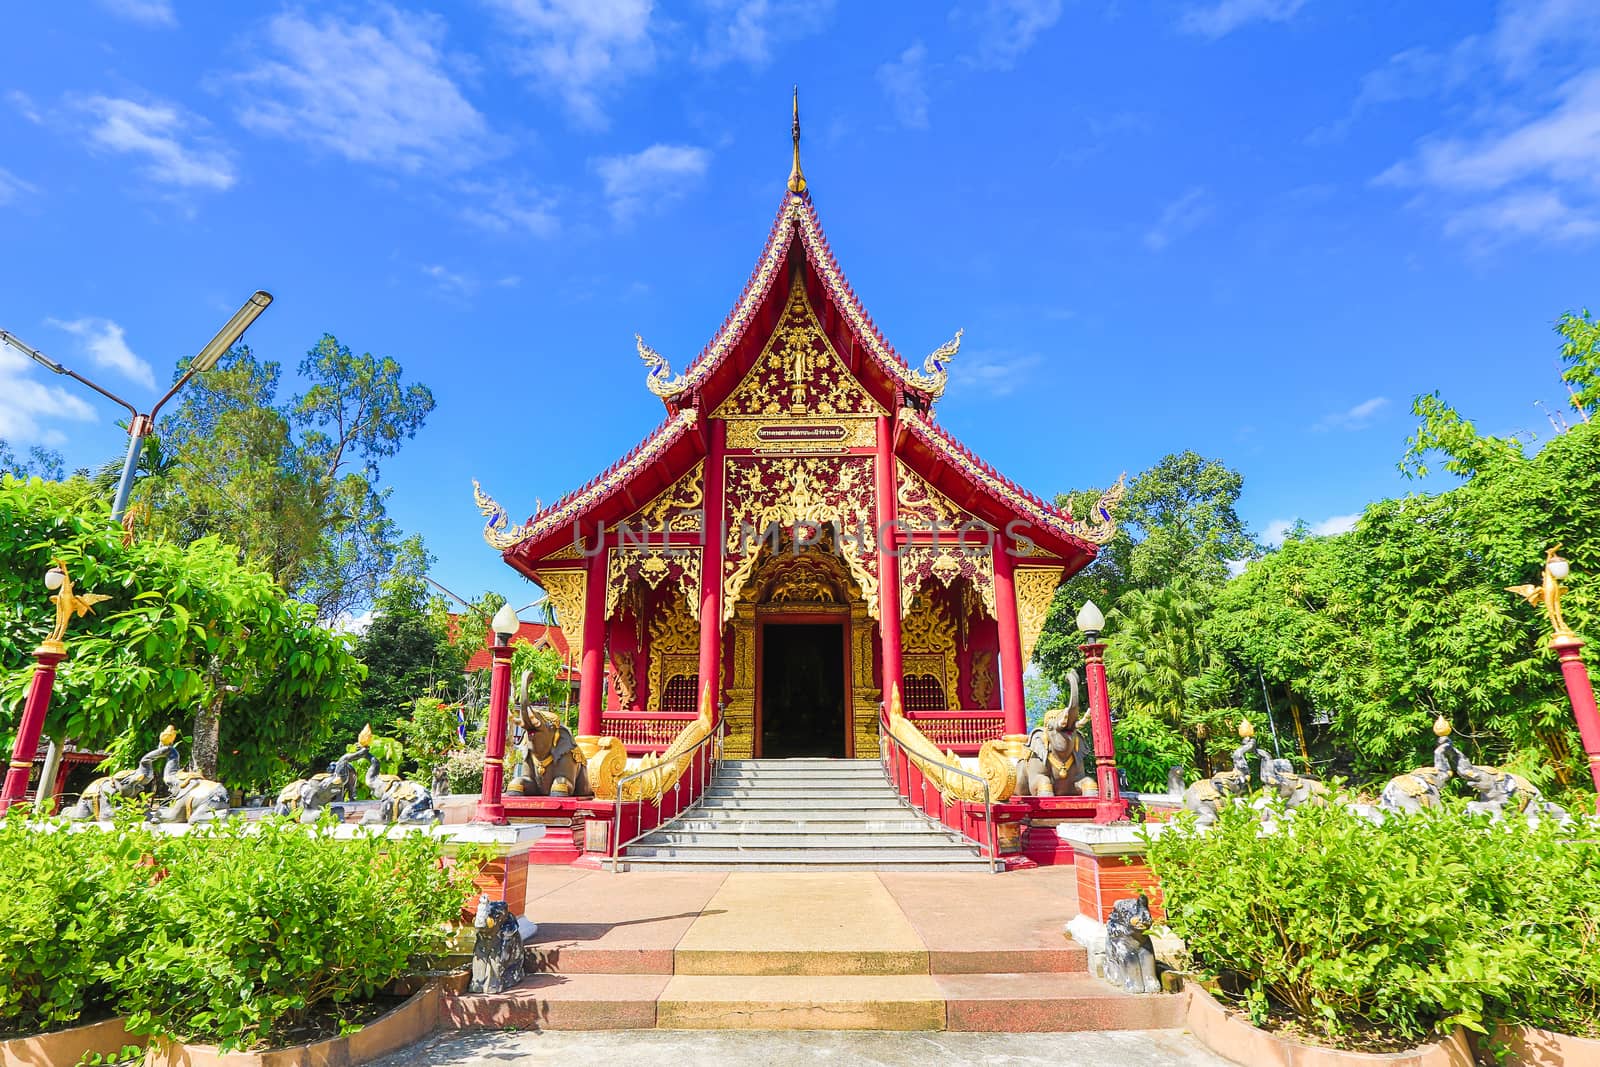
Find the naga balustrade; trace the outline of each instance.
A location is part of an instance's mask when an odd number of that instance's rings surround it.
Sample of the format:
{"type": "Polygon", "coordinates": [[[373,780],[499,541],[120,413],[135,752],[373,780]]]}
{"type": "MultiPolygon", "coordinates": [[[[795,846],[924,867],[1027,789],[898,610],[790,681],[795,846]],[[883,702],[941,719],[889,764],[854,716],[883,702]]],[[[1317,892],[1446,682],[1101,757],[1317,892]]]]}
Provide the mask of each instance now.
{"type": "Polygon", "coordinates": [[[880,708],[880,757],[890,780],[919,814],[940,825],[956,831],[978,848],[980,855],[987,859],[992,873],[1001,870],[998,836],[995,820],[994,803],[988,784],[982,776],[950,763],[935,760],[925,755],[912,753],[892,734],[887,710],[880,708]],[[982,795],[982,828],[973,826],[976,804],[946,797],[940,787],[924,769],[924,765],[947,779],[957,777],[975,782],[982,795]]]}
{"type": "Polygon", "coordinates": [[[903,713],[930,741],[942,750],[950,750],[961,756],[976,756],[984,742],[1004,736],[1004,712],[999,710],[909,711],[903,713]]]}
{"type": "MultiPolygon", "coordinates": [[[[691,748],[679,754],[668,753],[660,762],[643,767],[618,779],[613,809],[613,823],[611,835],[611,868],[614,874],[626,848],[651,833],[675,821],[697,804],[714,778],[722,760],[725,719],[719,714],[715,726],[691,748]],[[671,784],[662,788],[659,784],[666,778],[672,778],[671,784]]],[[[700,717],[691,713],[681,717],[691,721],[700,717]]]]}
{"type": "Polygon", "coordinates": [[[695,712],[615,712],[602,715],[600,734],[618,738],[626,747],[630,756],[662,752],[668,747],[686,725],[699,717],[695,712]]]}

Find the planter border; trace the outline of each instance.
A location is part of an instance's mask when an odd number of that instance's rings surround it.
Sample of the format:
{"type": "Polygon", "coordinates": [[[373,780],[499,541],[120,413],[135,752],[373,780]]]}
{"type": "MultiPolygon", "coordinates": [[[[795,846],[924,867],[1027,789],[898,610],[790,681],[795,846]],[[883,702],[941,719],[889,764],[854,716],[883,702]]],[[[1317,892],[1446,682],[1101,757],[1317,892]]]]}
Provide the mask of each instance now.
{"type": "Polygon", "coordinates": [[[438,1029],[445,979],[431,977],[403,1003],[351,1034],[284,1048],[223,1053],[214,1045],[176,1043],[158,1039],[152,1043],[146,1067],[353,1067],[415,1043],[438,1029]]]}
{"type": "Polygon", "coordinates": [[[1495,1043],[1509,1047],[1510,1053],[1504,1063],[1511,1067],[1539,1067],[1543,1065],[1562,1064],[1578,1065],[1600,1063],[1600,1039],[1585,1038],[1531,1026],[1514,1026],[1502,1025],[1497,1027],[1493,1036],[1495,1043]]]}
{"type": "Polygon", "coordinates": [[[1341,1050],[1300,1043],[1255,1027],[1237,1013],[1230,1011],[1193,980],[1185,982],[1185,1024],[1196,1039],[1219,1056],[1253,1067],[1472,1067],[1474,1059],[1462,1030],[1458,1029],[1446,1038],[1397,1053],[1371,1053],[1341,1050]]]}
{"type": "Polygon", "coordinates": [[[112,1055],[127,1046],[145,1047],[148,1038],[127,1032],[125,1016],[112,1018],[35,1035],[21,1035],[0,1041],[0,1067],[37,1067],[42,1064],[76,1064],[88,1051],[112,1055]]]}

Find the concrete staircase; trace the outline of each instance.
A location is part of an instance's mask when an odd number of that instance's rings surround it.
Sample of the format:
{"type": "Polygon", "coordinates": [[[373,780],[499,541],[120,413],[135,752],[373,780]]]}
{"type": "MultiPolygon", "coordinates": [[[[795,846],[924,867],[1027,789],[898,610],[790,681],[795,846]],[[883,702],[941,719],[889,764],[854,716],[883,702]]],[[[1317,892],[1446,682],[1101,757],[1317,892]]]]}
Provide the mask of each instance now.
{"type": "Polygon", "coordinates": [[[622,856],[626,866],[637,869],[817,871],[936,871],[989,870],[989,865],[968,841],[915,812],[888,781],[879,762],[872,760],[806,759],[724,760],[701,801],[675,822],[627,847],[622,856]]]}

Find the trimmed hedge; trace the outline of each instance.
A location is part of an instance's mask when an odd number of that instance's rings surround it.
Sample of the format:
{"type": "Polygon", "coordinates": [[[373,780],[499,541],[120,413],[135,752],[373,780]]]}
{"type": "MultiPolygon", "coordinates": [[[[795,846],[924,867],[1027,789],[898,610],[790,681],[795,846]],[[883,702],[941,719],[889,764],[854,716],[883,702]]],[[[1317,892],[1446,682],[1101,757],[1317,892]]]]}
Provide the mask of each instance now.
{"type": "Polygon", "coordinates": [[[1547,818],[1533,825],[1517,817],[1493,824],[1465,814],[1459,802],[1375,825],[1337,805],[1299,810],[1266,835],[1254,810],[1232,805],[1204,835],[1194,832],[1192,816],[1181,816],[1149,844],[1148,861],[1161,880],[1169,926],[1186,941],[1197,967],[1240,991],[1255,1022],[1286,1013],[1324,1041],[1359,1045],[1373,1033],[1410,1042],[1457,1026],[1488,1033],[1498,1023],[1531,1025],[1576,1035],[1600,1034],[1600,825],[1583,819],[1566,830],[1547,818]]]}
{"type": "Polygon", "coordinates": [[[269,1042],[318,1015],[339,1016],[343,1005],[360,1003],[446,949],[449,925],[459,914],[478,864],[469,860],[445,867],[439,842],[426,834],[339,841],[290,820],[226,821],[181,837],[129,822],[114,832],[42,832],[30,828],[20,808],[0,820],[0,855],[5,857],[8,878],[0,899],[0,1035],[22,1034],[68,1025],[83,1016],[128,1015],[133,1031],[238,1048],[269,1042]]]}

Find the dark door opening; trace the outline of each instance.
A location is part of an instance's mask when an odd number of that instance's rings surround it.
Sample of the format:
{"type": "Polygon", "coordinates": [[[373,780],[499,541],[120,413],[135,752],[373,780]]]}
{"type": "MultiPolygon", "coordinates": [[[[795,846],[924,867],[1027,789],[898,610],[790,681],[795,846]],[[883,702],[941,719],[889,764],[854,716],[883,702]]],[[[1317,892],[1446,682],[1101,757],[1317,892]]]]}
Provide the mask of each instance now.
{"type": "Polygon", "coordinates": [[[846,753],[843,633],[841,624],[766,624],[762,631],[762,756],[767,757],[844,757],[846,753]]]}

